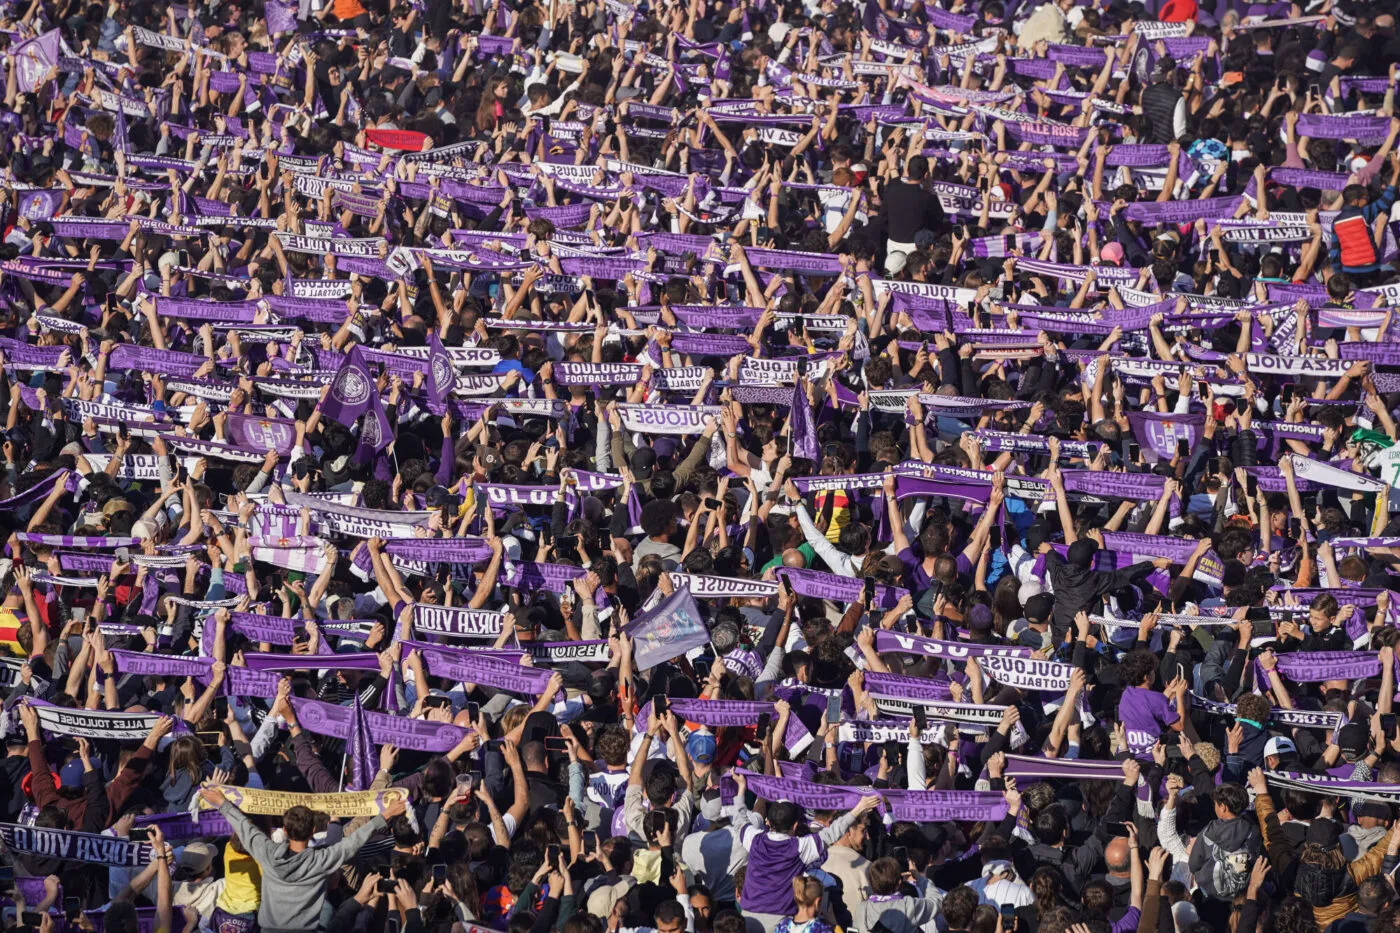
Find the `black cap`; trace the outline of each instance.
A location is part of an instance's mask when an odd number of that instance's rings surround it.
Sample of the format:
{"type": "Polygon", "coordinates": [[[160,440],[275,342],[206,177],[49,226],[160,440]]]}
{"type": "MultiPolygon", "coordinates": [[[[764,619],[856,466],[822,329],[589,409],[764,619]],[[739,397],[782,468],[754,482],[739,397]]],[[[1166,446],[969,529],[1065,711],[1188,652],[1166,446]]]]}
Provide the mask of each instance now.
{"type": "Polygon", "coordinates": [[[1334,847],[1338,845],[1339,831],[1337,824],[1333,821],[1328,819],[1316,819],[1309,824],[1306,832],[1305,841],[1309,843],[1313,843],[1325,849],[1334,847]]]}
{"type": "Polygon", "coordinates": [[[1364,724],[1357,722],[1350,722],[1339,730],[1337,744],[1343,753],[1359,757],[1366,753],[1369,743],[1369,731],[1364,724]]]}
{"type": "Polygon", "coordinates": [[[650,447],[641,447],[634,451],[630,461],[631,469],[635,478],[641,481],[649,480],[653,475],[657,459],[656,452],[650,447]]]}
{"type": "Polygon", "coordinates": [[[1043,624],[1050,619],[1054,606],[1054,597],[1044,592],[1031,597],[1025,602],[1023,611],[1026,619],[1037,624],[1043,624]]]}

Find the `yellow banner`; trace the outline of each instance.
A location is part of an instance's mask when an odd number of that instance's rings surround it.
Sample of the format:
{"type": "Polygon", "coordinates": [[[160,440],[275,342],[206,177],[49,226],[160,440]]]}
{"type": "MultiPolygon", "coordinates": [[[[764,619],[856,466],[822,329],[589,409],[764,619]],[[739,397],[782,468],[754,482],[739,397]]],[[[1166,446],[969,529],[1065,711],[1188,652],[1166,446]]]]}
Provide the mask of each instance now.
{"type": "MultiPolygon", "coordinates": [[[[392,788],[381,791],[330,793],[300,793],[264,790],[224,785],[213,785],[213,789],[221,791],[227,800],[246,813],[256,815],[282,815],[295,806],[302,806],[312,810],[326,813],[333,818],[349,818],[379,815],[392,804],[401,800],[407,802],[409,793],[403,788],[392,788]]],[[[200,797],[201,809],[208,809],[209,805],[200,797]]]]}

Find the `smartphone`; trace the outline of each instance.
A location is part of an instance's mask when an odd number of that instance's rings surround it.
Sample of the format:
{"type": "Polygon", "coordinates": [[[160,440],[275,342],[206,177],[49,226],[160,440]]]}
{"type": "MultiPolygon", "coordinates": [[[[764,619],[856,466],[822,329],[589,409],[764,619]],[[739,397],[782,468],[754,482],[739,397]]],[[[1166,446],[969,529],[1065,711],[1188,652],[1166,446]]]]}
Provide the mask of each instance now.
{"type": "Polygon", "coordinates": [[[989,544],[992,550],[1000,550],[1002,543],[1002,528],[1000,524],[994,524],[989,530],[989,544]]]}
{"type": "Polygon", "coordinates": [[[133,827],[128,834],[128,840],[132,842],[148,842],[150,831],[148,827],[133,827]]]}
{"type": "Polygon", "coordinates": [[[765,713],[759,716],[756,728],[756,740],[760,742],[766,741],[771,727],[771,714],[765,713]]]}
{"type": "Polygon", "coordinates": [[[831,724],[839,723],[841,719],[842,707],[842,698],[840,694],[828,696],[826,712],[826,721],[831,724]]]}
{"type": "Polygon", "coordinates": [[[862,597],[864,604],[868,607],[873,603],[875,596],[875,592],[876,582],[874,577],[866,576],[863,581],[863,593],[862,597]]]}
{"type": "Polygon", "coordinates": [[[1003,933],[1012,933],[1016,925],[1016,907],[1010,903],[1005,903],[1001,905],[1001,916],[1003,933]]]}
{"type": "Polygon", "coordinates": [[[1178,458],[1184,459],[1189,456],[1189,441],[1184,438],[1177,440],[1177,454],[1178,458]]]}
{"type": "Polygon", "coordinates": [[[552,844],[546,847],[545,859],[545,863],[552,866],[557,864],[559,860],[561,852],[561,846],[552,844]]]}
{"type": "Polygon", "coordinates": [[[916,706],[912,709],[914,723],[919,734],[922,735],[927,727],[927,719],[926,712],[922,707],[916,706]]]}
{"type": "Polygon", "coordinates": [[[228,697],[222,696],[214,699],[212,706],[212,713],[217,720],[222,721],[228,717],[229,707],[228,697]]]}
{"type": "Polygon", "coordinates": [[[1258,482],[1256,477],[1252,474],[1247,474],[1246,479],[1246,487],[1247,495],[1251,498],[1257,497],[1258,493],[1258,482]]]}
{"type": "Polygon", "coordinates": [[[104,315],[111,315],[115,313],[117,297],[115,293],[110,292],[105,296],[104,315]]]}
{"type": "Polygon", "coordinates": [[[1380,723],[1383,734],[1388,738],[1394,735],[1396,730],[1397,716],[1394,714],[1382,714],[1380,718],[1380,723]]]}
{"type": "Polygon", "coordinates": [[[545,439],[542,444],[542,447],[547,450],[556,449],[559,445],[558,439],[552,436],[545,439]]]}
{"type": "Polygon", "coordinates": [[[659,695],[653,699],[653,708],[657,717],[659,718],[665,715],[669,709],[669,704],[668,697],[664,695],[659,695]]]}
{"type": "Polygon", "coordinates": [[[309,640],[307,630],[304,625],[296,625],[293,630],[295,642],[305,642],[309,640]]]}
{"type": "Polygon", "coordinates": [[[1271,618],[1267,618],[1260,619],[1255,619],[1251,620],[1251,634],[1253,638],[1257,638],[1268,637],[1274,634],[1274,624],[1271,618]]]}
{"type": "Polygon", "coordinates": [[[723,504],[719,499],[711,497],[706,497],[704,500],[704,504],[706,508],[712,511],[719,510],[723,504]]]}
{"type": "Polygon", "coordinates": [[[1125,838],[1128,836],[1128,831],[1125,823],[1117,822],[1110,822],[1108,825],[1108,834],[1110,837],[1125,838]]]}
{"type": "Polygon", "coordinates": [[[1294,395],[1295,387],[1294,383],[1288,383],[1283,386],[1281,391],[1280,398],[1281,404],[1285,406],[1292,401],[1294,395]]]}
{"type": "Polygon", "coordinates": [[[597,852],[598,838],[596,831],[587,831],[582,834],[583,846],[583,854],[591,854],[597,852]]]}
{"type": "Polygon", "coordinates": [[[391,894],[395,892],[397,888],[397,879],[391,877],[382,878],[377,882],[376,889],[377,893],[384,894],[391,894]]]}
{"type": "Polygon", "coordinates": [[[1290,540],[1298,540],[1301,536],[1302,531],[1301,524],[1301,520],[1297,518],[1290,518],[1288,521],[1288,536],[1290,540]]]}
{"type": "Polygon", "coordinates": [[[182,249],[177,251],[177,258],[179,266],[183,268],[190,268],[190,257],[188,251],[182,249]]]}
{"type": "Polygon", "coordinates": [[[423,705],[426,708],[450,708],[451,703],[449,698],[438,696],[429,696],[424,698],[423,705]]]}
{"type": "Polygon", "coordinates": [[[782,586],[789,597],[793,599],[796,595],[790,580],[785,574],[779,577],[782,586]]]}
{"type": "Polygon", "coordinates": [[[391,915],[386,918],[384,927],[385,933],[401,933],[401,923],[398,915],[391,915]]]}
{"type": "Polygon", "coordinates": [[[432,875],[434,883],[440,886],[446,882],[447,865],[443,863],[439,863],[432,866],[432,875]]]}
{"type": "Polygon", "coordinates": [[[42,925],[43,916],[42,912],[30,911],[24,911],[21,915],[21,925],[28,927],[38,928],[42,925]]]}
{"type": "Polygon", "coordinates": [[[81,900],[77,897],[65,897],[63,901],[63,908],[65,917],[70,921],[76,920],[81,912],[81,900]]]}
{"type": "Polygon", "coordinates": [[[806,357],[799,357],[796,361],[796,369],[798,376],[805,376],[808,368],[808,361],[806,357]]]}
{"type": "Polygon", "coordinates": [[[891,857],[898,863],[902,871],[907,871],[909,867],[909,859],[907,847],[900,846],[894,848],[891,853],[891,857]]]}
{"type": "Polygon", "coordinates": [[[1130,442],[1128,449],[1128,453],[1129,461],[1135,463],[1140,461],[1141,457],[1141,451],[1140,444],[1136,442],[1130,442]]]}
{"type": "Polygon", "coordinates": [[[566,740],[560,737],[546,737],[544,740],[544,747],[547,752],[551,752],[568,753],[568,745],[566,740]]]}
{"type": "Polygon", "coordinates": [[[215,749],[219,747],[221,738],[221,733],[216,730],[211,732],[197,732],[196,736],[205,747],[211,749],[215,749]]]}
{"type": "Polygon", "coordinates": [[[557,549],[573,548],[577,546],[579,539],[577,535],[563,535],[555,538],[555,545],[557,549]]]}

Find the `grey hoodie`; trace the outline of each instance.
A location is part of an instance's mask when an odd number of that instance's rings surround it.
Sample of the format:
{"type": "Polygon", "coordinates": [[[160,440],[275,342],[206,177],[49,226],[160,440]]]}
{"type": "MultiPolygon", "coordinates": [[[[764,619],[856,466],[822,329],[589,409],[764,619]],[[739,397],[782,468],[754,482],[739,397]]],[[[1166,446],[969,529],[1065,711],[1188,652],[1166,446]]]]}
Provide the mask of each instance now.
{"type": "Polygon", "coordinates": [[[287,842],[275,843],[230,802],[226,801],[219,809],[247,851],[257,862],[262,873],[261,898],[258,914],[259,925],[264,933],[283,931],[313,931],[319,928],[328,877],[354,856],[373,834],[386,828],[385,819],[377,815],[339,842],[332,845],[292,852],[287,842]]]}

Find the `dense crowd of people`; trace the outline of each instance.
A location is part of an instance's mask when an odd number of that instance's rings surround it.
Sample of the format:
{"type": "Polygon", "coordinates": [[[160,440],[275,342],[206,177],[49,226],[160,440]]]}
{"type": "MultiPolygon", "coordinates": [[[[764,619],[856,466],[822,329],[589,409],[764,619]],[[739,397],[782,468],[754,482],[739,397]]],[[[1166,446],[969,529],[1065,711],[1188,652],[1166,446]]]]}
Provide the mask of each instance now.
{"type": "Polygon", "coordinates": [[[0,931],[60,933],[1400,933],[1400,728],[1394,706],[1400,576],[1400,391],[1396,4],[905,0],[203,0],[34,1],[1,10],[3,241],[0,245],[0,542],[0,931]]]}

